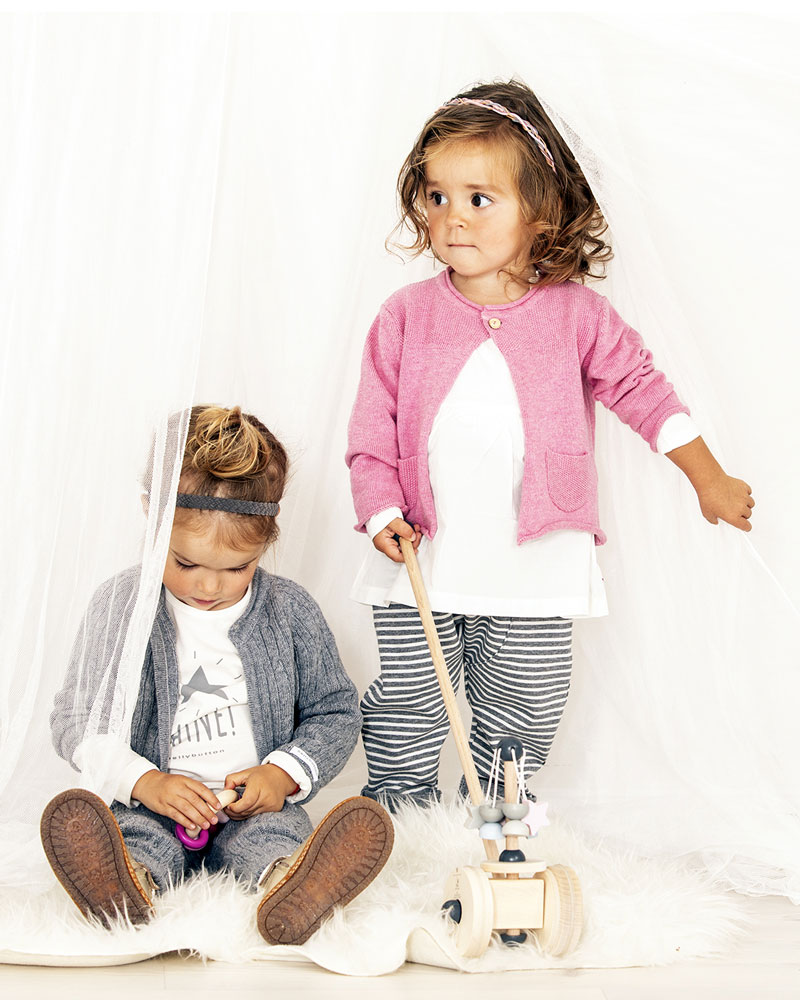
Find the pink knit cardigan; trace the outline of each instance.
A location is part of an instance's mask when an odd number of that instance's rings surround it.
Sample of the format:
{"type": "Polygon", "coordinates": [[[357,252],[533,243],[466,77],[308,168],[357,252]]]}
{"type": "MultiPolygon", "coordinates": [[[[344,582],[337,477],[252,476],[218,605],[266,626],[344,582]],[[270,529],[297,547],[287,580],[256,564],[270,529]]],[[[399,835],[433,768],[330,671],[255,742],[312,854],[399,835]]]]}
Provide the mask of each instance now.
{"type": "Polygon", "coordinates": [[[519,544],[563,527],[593,532],[599,545],[606,540],[598,522],[597,475],[594,460],[595,399],[600,401],[640,434],[654,450],[661,425],[674,413],[688,413],[637,334],[597,292],[573,282],[533,289],[522,298],[510,304],[481,306],[463,297],[454,287],[446,271],[431,279],[404,287],[386,300],[371,328],[365,346],[359,387],[349,424],[348,463],[359,531],[373,514],[398,506],[410,523],[418,523],[431,538],[437,530],[436,511],[429,478],[427,448],[434,417],[465,363],[476,348],[491,337],[505,358],[519,399],[525,438],[525,458],[518,527],[519,544]]]}

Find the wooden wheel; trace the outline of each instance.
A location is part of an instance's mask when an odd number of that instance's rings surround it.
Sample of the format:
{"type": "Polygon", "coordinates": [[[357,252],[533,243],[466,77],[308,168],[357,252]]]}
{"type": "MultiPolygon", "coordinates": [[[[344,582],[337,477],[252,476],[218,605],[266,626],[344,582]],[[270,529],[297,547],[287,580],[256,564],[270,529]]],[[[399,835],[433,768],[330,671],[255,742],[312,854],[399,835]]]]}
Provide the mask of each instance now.
{"type": "Polygon", "coordinates": [[[454,937],[457,950],[464,957],[479,957],[484,954],[490,942],[493,928],[494,904],[488,878],[478,867],[464,867],[453,872],[448,879],[445,891],[447,901],[456,900],[460,905],[460,918],[454,925],[454,937]]]}
{"type": "Polygon", "coordinates": [[[573,869],[562,865],[555,865],[534,876],[544,881],[543,926],[534,932],[543,951],[552,956],[556,957],[568,954],[577,946],[583,927],[583,909],[580,883],[573,869]]]}

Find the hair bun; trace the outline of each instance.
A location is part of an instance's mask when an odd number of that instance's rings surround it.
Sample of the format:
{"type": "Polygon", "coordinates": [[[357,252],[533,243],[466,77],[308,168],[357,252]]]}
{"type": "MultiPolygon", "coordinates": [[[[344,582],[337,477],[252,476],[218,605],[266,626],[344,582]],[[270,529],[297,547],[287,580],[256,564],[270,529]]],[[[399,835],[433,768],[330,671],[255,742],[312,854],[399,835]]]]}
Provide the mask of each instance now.
{"type": "Polygon", "coordinates": [[[197,471],[222,479],[245,479],[263,474],[269,463],[271,450],[256,427],[251,424],[238,405],[230,409],[216,406],[207,406],[200,411],[186,446],[186,454],[191,456],[192,465],[197,471]]]}

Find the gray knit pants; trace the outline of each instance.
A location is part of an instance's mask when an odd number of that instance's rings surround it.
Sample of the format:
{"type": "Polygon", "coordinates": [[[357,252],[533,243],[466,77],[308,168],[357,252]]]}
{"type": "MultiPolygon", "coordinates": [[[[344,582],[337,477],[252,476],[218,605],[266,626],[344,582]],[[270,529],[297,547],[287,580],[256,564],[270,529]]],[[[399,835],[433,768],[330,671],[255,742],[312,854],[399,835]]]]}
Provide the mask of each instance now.
{"type": "MultiPolygon", "coordinates": [[[[473,713],[469,742],[479,776],[484,781],[489,777],[493,748],[502,736],[517,736],[527,751],[526,778],[545,763],[567,700],[571,670],[572,621],[560,618],[545,619],[477,616],[433,613],[453,687],[457,692],[463,668],[466,696],[473,713]]],[[[360,702],[363,720],[362,734],[370,779],[361,793],[387,802],[390,806],[404,795],[422,801],[436,797],[440,753],[449,725],[418,611],[394,603],[387,608],[372,608],[382,671],[360,702]]]]}
{"type": "Polygon", "coordinates": [[[122,832],[127,849],[132,857],[147,868],[160,888],[179,881],[183,876],[204,866],[209,871],[227,870],[255,884],[265,868],[278,857],[290,855],[312,834],[313,827],[304,809],[297,805],[286,803],[280,812],[266,812],[241,821],[230,820],[221,827],[205,850],[197,852],[186,850],[174,834],[175,822],[144,807],[130,808],[115,801],[112,810],[122,832]]]}

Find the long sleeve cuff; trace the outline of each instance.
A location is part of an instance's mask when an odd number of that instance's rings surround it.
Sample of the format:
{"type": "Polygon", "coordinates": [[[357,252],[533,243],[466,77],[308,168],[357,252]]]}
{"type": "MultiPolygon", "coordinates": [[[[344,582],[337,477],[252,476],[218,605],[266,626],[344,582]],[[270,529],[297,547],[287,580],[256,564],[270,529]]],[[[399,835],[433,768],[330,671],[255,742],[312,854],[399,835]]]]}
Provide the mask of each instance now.
{"type": "Polygon", "coordinates": [[[73,755],[73,763],[88,783],[87,787],[93,788],[103,795],[114,799],[127,806],[136,807],[139,803],[131,798],[132,789],[141,776],[151,770],[158,770],[158,766],[136,753],[128,744],[119,737],[111,734],[96,734],[84,739],[78,746],[73,755]]]}
{"type": "Polygon", "coordinates": [[[287,796],[286,801],[290,803],[297,803],[303,801],[311,791],[312,785],[307,773],[300,762],[285,751],[277,750],[270,752],[261,764],[273,764],[285,771],[296,783],[300,790],[293,795],[287,796]]]}
{"type": "Polygon", "coordinates": [[[140,803],[131,797],[133,788],[141,777],[150,770],[158,770],[156,765],[131,750],[131,756],[129,761],[122,770],[114,795],[116,800],[129,807],[137,807],[140,803]]]}
{"type": "Polygon", "coordinates": [[[402,511],[397,507],[392,507],[378,513],[369,518],[365,524],[366,531],[370,539],[373,539],[377,533],[387,526],[394,519],[403,517],[402,511]]]}
{"type": "Polygon", "coordinates": [[[676,413],[665,420],[658,434],[656,445],[658,453],[665,454],[690,442],[700,436],[700,430],[692,418],[687,413],[676,413]]]}

